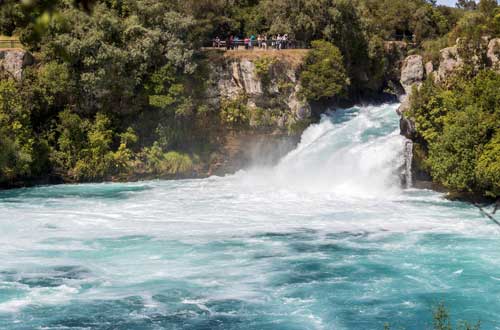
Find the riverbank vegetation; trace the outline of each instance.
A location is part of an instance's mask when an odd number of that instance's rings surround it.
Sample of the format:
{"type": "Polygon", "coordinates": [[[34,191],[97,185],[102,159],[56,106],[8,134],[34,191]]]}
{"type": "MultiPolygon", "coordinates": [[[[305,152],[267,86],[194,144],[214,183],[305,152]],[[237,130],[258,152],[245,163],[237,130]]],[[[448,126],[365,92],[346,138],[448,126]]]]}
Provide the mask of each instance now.
{"type": "Polygon", "coordinates": [[[458,37],[458,55],[463,63],[447,81],[437,81],[434,75],[429,76],[420,89],[416,88],[412,96],[411,112],[407,115],[415,121],[417,132],[416,140],[418,161],[431,176],[433,180],[454,192],[469,194],[497,199],[500,194],[500,72],[487,68],[486,54],[488,43],[484,36],[494,37],[500,35],[500,9],[495,1],[481,1],[477,10],[468,12],[458,23],[454,30],[450,32],[451,36],[458,37]]]}
{"type": "Polygon", "coordinates": [[[425,149],[424,157],[421,161],[437,182],[454,191],[476,193],[495,198],[500,197],[500,178],[499,174],[500,154],[500,96],[498,92],[500,88],[500,74],[490,71],[483,71],[470,80],[458,80],[452,88],[446,89],[438,86],[430,79],[414,94],[410,116],[415,119],[418,133],[418,141],[425,149]]]}
{"type": "MultiPolygon", "coordinates": [[[[391,63],[385,51],[385,41],[405,41],[416,49],[422,49],[455,31],[469,31],[462,19],[477,13],[461,9],[438,6],[432,1],[418,0],[299,0],[239,0],[229,1],[127,0],[35,1],[23,2],[8,0],[2,3],[0,10],[0,34],[18,36],[24,47],[34,54],[37,63],[24,71],[21,82],[3,73],[0,86],[0,184],[7,185],[38,177],[54,176],[69,181],[125,180],[138,175],[174,177],[193,176],[197,168],[211,159],[212,152],[217,148],[217,133],[226,127],[232,129],[239,123],[238,129],[249,129],[273,116],[260,108],[249,115],[243,106],[222,100],[220,107],[206,103],[207,59],[200,47],[216,36],[286,33],[304,47],[314,47],[303,64],[301,96],[311,101],[356,100],[365,95],[379,94],[388,87],[386,82],[391,63]]],[[[299,132],[295,125],[290,131],[299,132]]]]}

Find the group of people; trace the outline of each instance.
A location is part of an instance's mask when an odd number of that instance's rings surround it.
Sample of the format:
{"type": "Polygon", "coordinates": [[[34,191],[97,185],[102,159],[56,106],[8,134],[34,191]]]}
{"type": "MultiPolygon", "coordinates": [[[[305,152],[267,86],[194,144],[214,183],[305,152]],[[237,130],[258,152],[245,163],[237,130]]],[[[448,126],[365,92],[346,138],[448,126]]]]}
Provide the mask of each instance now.
{"type": "Polygon", "coordinates": [[[228,50],[238,49],[240,46],[244,46],[245,49],[251,50],[257,47],[257,48],[266,50],[270,48],[279,50],[283,49],[290,48],[291,44],[288,34],[280,34],[274,35],[269,38],[266,34],[262,35],[260,34],[256,36],[252,34],[251,36],[240,39],[238,36],[230,36],[223,40],[217,36],[213,41],[213,47],[220,48],[224,47],[228,50]]]}

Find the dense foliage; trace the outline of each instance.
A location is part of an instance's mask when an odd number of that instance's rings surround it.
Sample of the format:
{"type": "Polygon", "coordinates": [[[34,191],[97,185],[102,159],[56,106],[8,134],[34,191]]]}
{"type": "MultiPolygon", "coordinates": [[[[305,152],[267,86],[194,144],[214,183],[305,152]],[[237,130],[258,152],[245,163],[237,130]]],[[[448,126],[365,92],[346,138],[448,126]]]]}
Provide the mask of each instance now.
{"type": "Polygon", "coordinates": [[[307,99],[314,100],[319,100],[323,98],[331,98],[345,93],[346,89],[349,84],[349,80],[345,71],[343,64],[343,59],[339,49],[332,44],[326,41],[313,41],[311,50],[306,57],[304,63],[305,69],[301,72],[302,92],[307,99]]]}
{"type": "Polygon", "coordinates": [[[437,85],[430,79],[418,90],[413,95],[411,115],[415,120],[420,141],[428,151],[428,156],[424,163],[436,181],[456,191],[479,192],[491,197],[500,197],[500,178],[499,174],[500,154],[500,93],[500,74],[488,70],[481,72],[471,80],[458,80],[451,89],[444,89],[437,85]]]}
{"type": "Polygon", "coordinates": [[[191,41],[192,36],[189,31],[197,25],[192,17],[183,13],[176,1],[130,1],[118,2],[94,1],[90,13],[81,10],[70,1],[48,2],[34,2],[32,6],[25,6],[16,0],[2,5],[2,34],[16,33],[27,48],[35,52],[38,64],[26,70],[23,81],[17,82],[7,76],[0,81],[1,115],[0,183],[14,182],[23,178],[36,177],[49,171],[68,180],[94,181],[129,175],[134,172],[168,175],[188,173],[192,168],[193,149],[181,147],[197,138],[189,132],[203,120],[206,109],[195,101],[197,90],[193,89],[191,82],[200,74],[193,58],[195,47],[191,41]],[[172,149],[181,149],[192,155],[172,153],[172,149]]]}

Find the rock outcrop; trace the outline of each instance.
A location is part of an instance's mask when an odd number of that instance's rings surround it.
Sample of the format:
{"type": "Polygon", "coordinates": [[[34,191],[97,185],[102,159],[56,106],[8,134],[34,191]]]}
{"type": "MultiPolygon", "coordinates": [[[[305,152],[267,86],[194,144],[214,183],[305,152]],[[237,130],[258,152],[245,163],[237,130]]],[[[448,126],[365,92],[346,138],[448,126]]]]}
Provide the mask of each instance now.
{"type": "Polygon", "coordinates": [[[500,72],[500,38],[495,38],[489,41],[487,52],[487,56],[489,63],[489,64],[492,68],[498,72],[500,72]]]}
{"type": "Polygon", "coordinates": [[[422,56],[418,55],[411,55],[404,60],[401,72],[401,77],[400,81],[406,93],[408,95],[416,84],[417,86],[421,84],[423,80],[425,75],[425,71],[422,56]]]}
{"type": "MultiPolygon", "coordinates": [[[[440,52],[439,64],[435,67],[433,62],[427,62],[424,66],[422,57],[419,55],[413,55],[406,57],[401,66],[401,77],[400,82],[407,94],[401,97],[401,105],[397,112],[402,114],[410,108],[409,99],[414,86],[420,86],[426,77],[433,75],[435,83],[446,86],[450,79],[466,62],[460,55],[459,48],[466,52],[473,53],[467,60],[467,64],[472,65],[476,71],[485,67],[493,69],[500,72],[500,38],[496,38],[489,40],[484,37],[478,50],[464,43],[464,40],[458,39],[455,46],[442,49],[440,52]]],[[[404,125],[406,129],[412,125],[404,125]]]]}
{"type": "Polygon", "coordinates": [[[430,61],[425,64],[425,72],[426,76],[428,76],[434,72],[434,63],[433,65],[432,61],[430,61]]]}
{"type": "Polygon", "coordinates": [[[384,68],[384,79],[386,83],[395,82],[399,82],[404,61],[407,55],[408,48],[408,44],[403,41],[385,41],[384,44],[384,52],[386,59],[386,64],[384,68]]]}
{"type": "Polygon", "coordinates": [[[30,65],[34,62],[32,55],[28,52],[24,50],[20,49],[6,49],[4,50],[0,50],[0,69],[8,73],[17,80],[21,80],[23,77],[23,72],[24,68],[30,65]]]}
{"type": "Polygon", "coordinates": [[[400,134],[404,136],[409,139],[413,139],[414,138],[416,134],[416,129],[415,124],[411,119],[404,117],[406,116],[401,116],[400,123],[400,134]]]}
{"type": "Polygon", "coordinates": [[[410,55],[403,61],[402,65],[400,82],[406,94],[400,97],[401,104],[397,111],[401,115],[410,108],[410,102],[409,102],[412,91],[415,86],[418,88],[422,83],[425,77],[428,70],[427,66],[424,68],[423,58],[419,55],[410,55]]]}
{"type": "Polygon", "coordinates": [[[262,94],[262,89],[261,80],[257,77],[255,65],[250,61],[246,59],[242,59],[241,61],[231,61],[215,70],[216,75],[215,79],[217,84],[218,97],[228,98],[230,99],[235,98],[244,93],[249,96],[254,96],[262,94]]]}
{"type": "Polygon", "coordinates": [[[436,79],[441,83],[445,83],[456,71],[462,64],[463,66],[463,61],[460,57],[458,53],[457,46],[452,46],[454,47],[450,47],[440,50],[440,61],[436,79]]]}
{"type": "Polygon", "coordinates": [[[205,93],[207,102],[216,109],[222,109],[227,101],[234,101],[243,106],[249,117],[249,127],[243,128],[219,127],[218,139],[219,145],[208,167],[207,173],[221,175],[234,172],[248,166],[257,166],[274,164],[283,156],[295,147],[298,141],[301,130],[291,132],[289,128],[299,123],[308,123],[312,115],[311,105],[300,96],[299,74],[302,62],[307,50],[295,50],[291,52],[262,52],[257,50],[252,52],[219,52],[207,53],[209,77],[206,84],[205,93]],[[263,117],[267,118],[262,122],[263,117]]]}
{"type": "Polygon", "coordinates": [[[301,63],[296,60],[288,58],[284,55],[269,53],[260,54],[250,53],[246,56],[239,54],[228,52],[213,60],[210,64],[211,77],[207,92],[208,102],[216,107],[220,105],[223,100],[246,100],[246,105],[250,110],[258,108],[264,111],[279,111],[279,116],[275,118],[275,126],[284,128],[287,122],[306,120],[312,115],[310,104],[300,97],[298,75],[301,63]]]}

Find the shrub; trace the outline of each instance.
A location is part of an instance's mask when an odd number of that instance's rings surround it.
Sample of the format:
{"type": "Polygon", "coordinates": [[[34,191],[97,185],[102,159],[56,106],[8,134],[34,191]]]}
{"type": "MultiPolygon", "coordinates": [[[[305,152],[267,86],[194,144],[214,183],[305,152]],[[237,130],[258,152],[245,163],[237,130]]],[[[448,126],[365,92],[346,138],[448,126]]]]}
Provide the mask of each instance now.
{"type": "Polygon", "coordinates": [[[435,65],[439,65],[440,55],[440,51],[446,47],[450,46],[449,39],[446,37],[442,37],[437,39],[427,40],[422,43],[422,47],[424,51],[423,54],[423,58],[425,62],[430,61],[435,65]]]}
{"type": "Polygon", "coordinates": [[[232,126],[245,126],[249,124],[250,117],[248,108],[246,104],[247,101],[246,96],[242,95],[237,98],[232,100],[226,99],[221,102],[221,111],[220,116],[223,123],[232,126]]]}
{"type": "Polygon", "coordinates": [[[155,142],[151,147],[143,149],[141,156],[144,166],[144,171],[147,173],[159,175],[178,175],[185,174],[192,170],[193,166],[193,162],[188,155],[172,151],[165,153],[158,143],[155,142]]]}
{"type": "Polygon", "coordinates": [[[267,87],[268,87],[271,81],[270,73],[272,66],[277,62],[276,58],[272,57],[265,56],[261,56],[254,60],[253,61],[255,68],[257,76],[260,78],[265,91],[267,91],[267,87]]]}
{"type": "Polygon", "coordinates": [[[83,119],[77,114],[69,110],[65,110],[59,114],[59,123],[56,128],[56,130],[59,134],[59,138],[57,140],[57,148],[52,154],[52,159],[60,171],[66,172],[74,167],[79,159],[82,157],[82,151],[87,145],[87,131],[90,124],[87,120],[83,119]]]}
{"type": "Polygon", "coordinates": [[[112,174],[115,167],[114,155],[111,149],[111,146],[114,134],[110,127],[111,122],[107,116],[101,113],[97,113],[94,122],[89,128],[87,135],[86,147],[81,152],[82,157],[77,162],[72,171],[73,176],[79,180],[84,181],[102,180],[112,174]]]}
{"type": "Polygon", "coordinates": [[[132,162],[135,156],[130,147],[138,139],[133,129],[129,128],[121,134],[115,134],[112,128],[110,119],[102,113],[98,113],[93,121],[83,119],[76,113],[67,110],[60,113],[57,129],[59,133],[57,144],[58,148],[52,152],[52,160],[56,165],[63,176],[82,181],[94,181],[108,179],[113,176],[130,174],[132,168],[132,162]],[[114,151],[114,139],[119,136],[120,142],[118,148],[114,151]]]}
{"type": "Polygon", "coordinates": [[[31,175],[33,167],[37,161],[34,149],[37,139],[34,137],[30,122],[30,113],[28,108],[24,104],[15,81],[10,79],[0,79],[0,182],[10,182],[19,177],[31,175]]]}
{"type": "Polygon", "coordinates": [[[349,81],[343,63],[343,58],[338,48],[331,43],[317,40],[312,42],[312,49],[307,55],[305,59],[304,68],[300,76],[300,80],[302,88],[300,94],[308,100],[319,100],[327,98],[332,98],[343,95],[346,91],[349,81]]]}
{"type": "Polygon", "coordinates": [[[165,172],[169,174],[183,174],[189,172],[193,167],[193,163],[191,159],[188,155],[179,153],[174,151],[169,151],[164,156],[163,167],[165,172]]]}
{"type": "Polygon", "coordinates": [[[500,196],[500,131],[497,131],[495,135],[489,143],[485,145],[483,152],[479,158],[475,170],[475,174],[481,188],[485,191],[485,195],[492,197],[500,196]]]}

